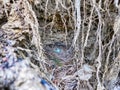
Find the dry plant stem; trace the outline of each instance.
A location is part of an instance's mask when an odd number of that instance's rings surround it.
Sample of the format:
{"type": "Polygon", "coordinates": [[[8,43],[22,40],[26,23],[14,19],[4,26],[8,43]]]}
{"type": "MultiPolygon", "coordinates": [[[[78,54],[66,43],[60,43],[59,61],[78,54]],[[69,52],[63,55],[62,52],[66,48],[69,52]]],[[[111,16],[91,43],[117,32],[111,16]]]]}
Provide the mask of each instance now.
{"type": "Polygon", "coordinates": [[[65,29],[65,37],[66,47],[67,45],[67,34],[68,36],[67,27],[65,23],[66,21],[64,18],[64,16],[63,18],[61,14],[62,19],[61,19],[64,25],[65,29]]]}
{"type": "MultiPolygon", "coordinates": [[[[47,13],[48,9],[47,8],[49,0],[47,0],[45,6],[45,14],[44,12],[45,18],[45,25],[46,23],[47,17],[47,13]]],[[[45,39],[45,28],[50,24],[52,23],[50,23],[48,24],[43,27],[44,29],[43,39],[44,37],[45,39]]],[[[41,4],[41,6],[42,6],[42,5],[41,4]]]]}
{"type": "MultiPolygon", "coordinates": [[[[105,9],[107,11],[109,18],[110,16],[111,17],[109,9],[110,3],[112,1],[106,0],[104,1],[105,9]]],[[[112,18],[110,18],[110,19],[111,19],[112,18]]]]}
{"type": "Polygon", "coordinates": [[[68,10],[68,8],[64,5],[63,5],[61,0],[58,0],[58,1],[64,9],[68,10]]]}
{"type": "Polygon", "coordinates": [[[102,78],[104,82],[105,76],[106,72],[107,74],[108,68],[107,67],[109,63],[109,58],[112,51],[112,46],[114,42],[115,38],[115,36],[119,30],[120,26],[119,28],[120,21],[119,17],[120,19],[119,14],[117,18],[116,16],[116,18],[113,29],[114,29],[114,34],[110,43],[109,50],[106,60],[105,67],[105,71],[103,75],[103,78],[102,78]]]}
{"type": "Polygon", "coordinates": [[[87,85],[89,88],[89,90],[94,90],[92,86],[90,85],[89,81],[87,81],[87,85]]]}
{"type": "MultiPolygon", "coordinates": [[[[87,34],[85,38],[85,42],[84,39],[84,34],[82,34],[82,43],[83,43],[85,44],[81,44],[83,45],[82,49],[82,53],[81,64],[83,63],[84,55],[84,50],[87,44],[88,39],[90,32],[92,21],[92,17],[94,9],[94,7],[92,7],[91,12],[89,19],[89,21],[87,33],[87,34]]],[[[85,7],[85,0],[84,2],[84,9],[85,7]]],[[[83,23],[84,24],[84,20],[83,23]]],[[[85,13],[85,10],[84,11],[85,13]]],[[[84,17],[85,19],[85,16],[84,17]]],[[[83,26],[84,26],[85,25],[83,25],[83,26]]],[[[83,32],[84,32],[84,31],[83,30],[83,32]]]]}
{"type": "Polygon", "coordinates": [[[101,37],[101,33],[102,23],[101,19],[102,20],[100,12],[99,7],[96,6],[96,1],[95,0],[91,0],[93,1],[93,4],[98,15],[99,23],[98,22],[97,34],[98,40],[99,50],[99,54],[96,60],[98,63],[96,74],[98,84],[97,85],[97,90],[103,90],[102,86],[99,75],[100,70],[101,66],[102,54],[102,44],[101,40],[102,42],[101,37]]]}
{"type": "Polygon", "coordinates": [[[98,63],[96,75],[98,83],[97,90],[101,90],[100,89],[102,86],[100,80],[99,74],[101,66],[101,64],[102,56],[101,58],[102,52],[101,53],[102,49],[101,46],[102,48],[101,43],[101,31],[100,33],[101,29],[102,28],[98,28],[98,30],[99,30],[97,34],[98,34],[98,38],[99,48],[99,54],[96,60],[98,63]]]}
{"type": "Polygon", "coordinates": [[[101,8],[102,3],[101,2],[103,1],[99,0],[99,8],[101,8]]]}
{"type": "Polygon", "coordinates": [[[82,33],[81,46],[81,64],[84,60],[84,52],[85,50],[84,45],[84,37],[85,39],[84,34],[85,36],[84,31],[85,27],[84,26],[86,15],[85,4],[85,0],[84,0],[83,5],[83,11],[84,13],[82,26],[82,33]]]}
{"type": "Polygon", "coordinates": [[[75,31],[73,40],[72,45],[74,48],[76,44],[76,40],[77,41],[80,31],[81,25],[81,15],[80,6],[81,0],[75,0],[75,12],[77,14],[73,16],[76,16],[74,18],[76,19],[75,26],[76,31],[75,31]]]}
{"type": "Polygon", "coordinates": [[[120,0],[114,0],[114,3],[117,8],[119,7],[119,3],[118,5],[119,1],[120,0]]]}
{"type": "MultiPolygon", "coordinates": [[[[41,38],[39,33],[39,30],[38,30],[39,25],[36,16],[32,9],[31,5],[29,3],[27,0],[24,0],[25,1],[25,6],[27,6],[27,9],[28,9],[34,18],[34,22],[32,23],[31,20],[29,20],[29,18],[26,19],[26,22],[29,23],[32,29],[32,32],[33,32],[33,38],[32,38],[32,43],[34,43],[37,49],[37,54],[38,56],[37,57],[40,62],[40,65],[41,65],[42,69],[45,70],[45,73],[47,69],[45,68],[45,66],[41,63],[41,61],[44,61],[45,59],[44,59],[43,52],[42,52],[42,44],[41,44],[41,38]],[[34,23],[34,24],[33,24],[34,23]]],[[[27,16],[30,17],[30,16],[27,16]]],[[[28,14],[29,15],[29,14],[28,14]]]]}
{"type": "Polygon", "coordinates": [[[92,7],[90,16],[89,21],[87,33],[85,40],[84,47],[85,48],[87,44],[88,39],[90,32],[92,21],[92,17],[94,9],[94,7],[92,7]]]}
{"type": "Polygon", "coordinates": [[[80,90],[80,82],[77,82],[77,90],[80,90]]]}
{"type": "MultiPolygon", "coordinates": [[[[80,7],[81,3],[81,0],[75,0],[75,12],[73,13],[75,24],[75,29],[76,31],[74,33],[74,39],[73,37],[72,47],[75,47],[76,45],[76,43],[80,33],[81,23],[81,13],[80,9],[81,5],[80,7]]],[[[81,89],[80,88],[78,84],[77,90],[81,89]]],[[[78,60],[80,59],[75,58],[78,60]]],[[[76,51],[76,53],[77,53],[77,52],[76,51]]],[[[79,80],[79,79],[78,78],[78,80],[79,80]]],[[[79,83],[79,82],[78,81],[78,83],[79,83]]]]}
{"type": "Polygon", "coordinates": [[[7,2],[6,0],[3,0],[4,10],[7,17],[8,17],[8,13],[6,8],[6,4],[10,1],[7,2]]]}
{"type": "Polygon", "coordinates": [[[45,22],[46,24],[47,17],[47,13],[48,9],[47,8],[49,0],[46,1],[45,10],[45,20],[46,18],[45,22]]]}
{"type": "Polygon", "coordinates": [[[59,5],[58,0],[54,1],[56,2],[56,5],[54,11],[55,11],[53,17],[50,28],[51,33],[50,33],[52,36],[52,30],[54,23],[56,15],[55,16],[57,9],[58,11],[58,3],[59,5]]]}
{"type": "Polygon", "coordinates": [[[103,74],[102,81],[104,81],[105,77],[106,74],[108,70],[109,58],[112,51],[112,46],[114,42],[115,38],[115,36],[114,34],[110,43],[109,50],[106,60],[104,73],[103,74]]]}

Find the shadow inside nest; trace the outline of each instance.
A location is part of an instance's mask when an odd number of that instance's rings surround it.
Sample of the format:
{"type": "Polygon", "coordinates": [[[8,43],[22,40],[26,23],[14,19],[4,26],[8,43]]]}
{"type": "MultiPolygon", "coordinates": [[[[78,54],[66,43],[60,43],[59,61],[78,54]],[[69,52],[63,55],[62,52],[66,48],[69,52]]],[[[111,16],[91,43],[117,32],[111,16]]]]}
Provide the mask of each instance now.
{"type": "Polygon", "coordinates": [[[63,43],[59,42],[55,42],[54,44],[47,44],[44,46],[44,50],[45,54],[48,58],[48,59],[52,61],[56,64],[59,65],[60,63],[64,64],[69,62],[73,60],[74,52],[74,48],[69,46],[67,46],[63,43]]]}

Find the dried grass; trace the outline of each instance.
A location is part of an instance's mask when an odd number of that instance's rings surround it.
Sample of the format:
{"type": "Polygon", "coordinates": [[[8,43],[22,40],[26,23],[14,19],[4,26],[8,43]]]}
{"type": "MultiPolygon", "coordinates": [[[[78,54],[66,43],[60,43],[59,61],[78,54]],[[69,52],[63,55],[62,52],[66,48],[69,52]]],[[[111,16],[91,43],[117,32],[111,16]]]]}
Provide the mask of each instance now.
{"type": "MultiPolygon", "coordinates": [[[[114,89],[109,86],[104,86],[105,82],[109,80],[111,82],[115,79],[110,77],[117,77],[118,74],[120,70],[119,58],[120,36],[120,18],[119,13],[120,7],[118,1],[118,0],[111,1],[107,0],[104,1],[100,0],[39,0],[41,1],[35,0],[36,1],[30,0],[23,0],[17,1],[17,3],[13,0],[14,4],[11,4],[11,12],[9,15],[6,5],[9,3],[4,0],[4,6],[6,15],[8,19],[8,20],[7,24],[3,25],[2,28],[7,29],[14,29],[8,27],[15,26],[22,27],[22,32],[24,32],[25,27],[27,28],[28,32],[27,32],[31,38],[29,44],[36,46],[31,50],[35,53],[30,57],[34,57],[34,62],[31,62],[32,67],[34,67],[34,69],[40,70],[40,72],[46,74],[43,76],[50,80],[50,82],[55,82],[56,86],[60,86],[59,87],[60,90],[74,90],[73,88],[76,90],[102,90],[107,89],[112,90],[114,89]],[[63,63],[62,67],[58,66],[52,69],[50,69],[52,66],[49,59],[46,59],[43,48],[47,42],[48,43],[60,42],[60,41],[64,42],[67,46],[72,47],[76,48],[75,49],[74,59],[68,63],[63,63]],[[24,22],[24,25],[19,25],[21,24],[16,25],[14,25],[18,23],[14,23],[15,20],[20,22],[24,22]],[[86,80],[85,78],[81,79],[81,73],[85,73],[85,77],[90,77],[86,80]],[[59,37],[59,34],[64,34],[62,33],[66,34],[64,38],[59,37]],[[19,14],[19,9],[20,9],[23,8],[25,9],[20,13],[19,14]],[[115,74],[111,73],[113,70],[116,72],[115,74]],[[71,82],[74,86],[73,87],[71,86],[71,82]],[[12,18],[14,18],[9,20],[10,16],[12,18]],[[39,61],[39,64],[35,63],[39,61]],[[114,70],[117,68],[118,66],[118,70],[114,70]],[[18,11],[15,12],[16,8],[18,11]],[[118,61],[115,60],[117,59],[118,61]]],[[[25,45],[28,46],[28,49],[18,48],[27,51],[28,53],[29,45],[25,45]]]]}

